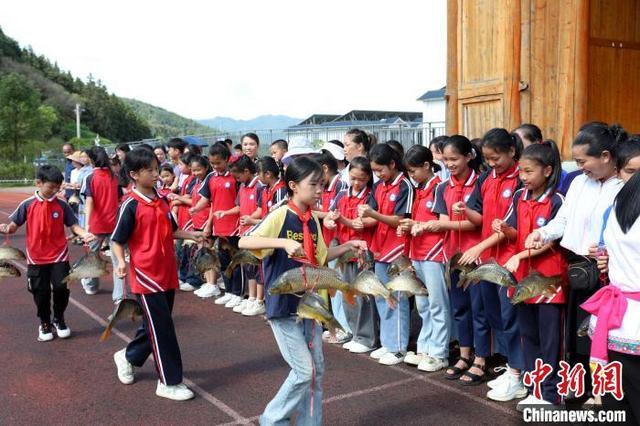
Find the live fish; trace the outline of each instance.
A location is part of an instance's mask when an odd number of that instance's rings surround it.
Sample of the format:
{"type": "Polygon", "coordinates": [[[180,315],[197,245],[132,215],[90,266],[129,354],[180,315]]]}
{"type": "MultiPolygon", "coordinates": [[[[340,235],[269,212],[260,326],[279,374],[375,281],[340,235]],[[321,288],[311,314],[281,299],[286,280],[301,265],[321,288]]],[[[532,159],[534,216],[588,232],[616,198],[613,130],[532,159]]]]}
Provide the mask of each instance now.
{"type": "Polygon", "coordinates": [[[80,204],[81,201],[79,197],[75,194],[72,194],[68,200],[68,204],[71,205],[76,205],[80,204]]]}
{"type": "Polygon", "coordinates": [[[101,258],[99,254],[94,252],[89,252],[80,258],[72,267],[68,276],[63,279],[63,283],[68,283],[75,280],[79,280],[85,278],[98,278],[108,273],[107,266],[107,261],[101,258]]]}
{"type": "Polygon", "coordinates": [[[396,276],[390,281],[387,284],[387,289],[394,291],[401,291],[413,294],[414,295],[421,295],[425,296],[429,294],[423,283],[419,281],[414,272],[406,270],[396,276]]]}
{"type": "Polygon", "coordinates": [[[210,270],[214,270],[219,272],[221,267],[219,258],[216,252],[210,248],[206,247],[202,247],[197,250],[192,261],[194,264],[197,271],[202,274],[210,270]]]}
{"type": "Polygon", "coordinates": [[[460,272],[459,276],[459,280],[462,280],[467,273],[475,269],[476,265],[474,264],[460,265],[459,261],[462,256],[462,252],[456,252],[448,261],[445,266],[445,279],[448,289],[452,288],[451,287],[451,274],[456,271],[460,272]]]}
{"type": "Polygon", "coordinates": [[[398,275],[404,271],[409,270],[415,272],[415,269],[414,269],[410,259],[403,255],[401,255],[396,259],[392,262],[388,269],[388,276],[391,277],[398,275]]]}
{"type": "Polygon", "coordinates": [[[110,335],[115,324],[122,319],[130,318],[133,321],[142,316],[144,311],[136,300],[124,298],[118,303],[110,317],[109,323],[107,325],[99,340],[102,342],[106,340],[110,335]]]}
{"type": "Polygon", "coordinates": [[[552,297],[556,292],[557,288],[562,282],[562,276],[545,277],[535,271],[534,271],[522,280],[515,288],[515,292],[511,299],[511,303],[514,304],[520,303],[533,297],[543,295],[546,297],[552,297]]]}
{"type": "Polygon", "coordinates": [[[2,261],[1,263],[0,261],[0,278],[9,277],[20,277],[21,275],[20,271],[18,270],[16,266],[8,262],[6,262],[2,261]]]}
{"type": "Polygon", "coordinates": [[[465,274],[464,277],[459,280],[458,287],[466,290],[471,284],[475,284],[481,281],[485,281],[497,284],[503,287],[516,286],[517,282],[512,273],[505,268],[494,262],[490,262],[481,265],[465,274]]]}
{"type": "Polygon", "coordinates": [[[225,276],[230,279],[232,278],[233,272],[238,266],[252,265],[256,266],[260,265],[260,260],[250,252],[246,250],[238,250],[232,257],[231,261],[225,271],[225,276]]]}
{"type": "Polygon", "coordinates": [[[16,248],[9,246],[5,245],[0,247],[0,260],[24,260],[26,257],[24,253],[20,250],[16,248]]]}
{"type": "Polygon", "coordinates": [[[314,320],[322,324],[333,336],[340,330],[344,331],[331,313],[329,308],[321,297],[315,293],[305,293],[300,300],[297,309],[298,320],[305,319],[309,319],[314,320]]]}
{"type": "Polygon", "coordinates": [[[352,283],[352,287],[359,293],[365,295],[378,296],[386,299],[388,305],[393,309],[396,307],[397,301],[391,293],[391,291],[385,287],[375,274],[375,273],[369,270],[364,270],[358,274],[352,283]]]}
{"type": "Polygon", "coordinates": [[[331,293],[337,290],[342,291],[345,298],[351,304],[355,303],[354,295],[354,291],[350,285],[342,280],[337,271],[326,267],[315,267],[307,265],[291,269],[281,274],[269,289],[269,294],[274,295],[278,295],[290,293],[297,293],[312,289],[326,289],[331,293]]]}

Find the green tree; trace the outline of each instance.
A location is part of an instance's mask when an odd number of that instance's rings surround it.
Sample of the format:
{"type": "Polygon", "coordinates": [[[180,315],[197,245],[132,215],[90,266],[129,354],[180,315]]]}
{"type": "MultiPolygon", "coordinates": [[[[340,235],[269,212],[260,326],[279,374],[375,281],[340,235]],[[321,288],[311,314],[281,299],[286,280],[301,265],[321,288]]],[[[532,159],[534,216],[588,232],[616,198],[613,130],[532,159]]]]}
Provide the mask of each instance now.
{"type": "Polygon", "coordinates": [[[54,108],[42,104],[38,91],[31,86],[27,79],[16,73],[13,73],[0,77],[0,145],[10,145],[14,158],[17,158],[20,150],[25,143],[31,141],[41,140],[49,134],[57,119],[57,115],[54,108]]]}

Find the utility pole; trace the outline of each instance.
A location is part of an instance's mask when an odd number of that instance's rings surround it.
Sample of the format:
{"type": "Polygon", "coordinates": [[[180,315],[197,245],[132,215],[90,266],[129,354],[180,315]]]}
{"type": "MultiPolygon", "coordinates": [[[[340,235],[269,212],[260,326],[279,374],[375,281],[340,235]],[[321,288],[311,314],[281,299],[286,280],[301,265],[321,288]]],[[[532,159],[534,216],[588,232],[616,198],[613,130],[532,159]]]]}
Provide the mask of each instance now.
{"type": "Polygon", "coordinates": [[[81,137],[80,126],[80,118],[81,110],[79,102],[78,104],[77,102],[75,106],[76,122],[76,137],[79,138],[81,137]]]}

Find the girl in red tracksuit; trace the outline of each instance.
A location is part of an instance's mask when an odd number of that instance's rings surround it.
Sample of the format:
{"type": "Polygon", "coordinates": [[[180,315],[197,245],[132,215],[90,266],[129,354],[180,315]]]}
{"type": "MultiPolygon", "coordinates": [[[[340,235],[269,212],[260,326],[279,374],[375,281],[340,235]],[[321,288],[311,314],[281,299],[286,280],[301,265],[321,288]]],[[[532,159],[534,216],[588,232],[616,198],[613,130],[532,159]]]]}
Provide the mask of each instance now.
{"type": "MultiPolygon", "coordinates": [[[[451,322],[449,297],[444,277],[444,232],[424,232],[412,237],[409,241],[409,255],[418,276],[426,285],[429,296],[416,296],[416,306],[423,323],[417,341],[417,353],[408,353],[404,361],[408,364],[417,366],[419,370],[432,372],[440,370],[448,366],[449,345],[451,322]]],[[[435,174],[440,168],[434,163],[431,151],[425,146],[413,146],[406,152],[405,161],[409,175],[417,185],[412,215],[411,219],[401,220],[400,234],[407,234],[415,223],[426,223],[433,220],[438,220],[438,215],[434,212],[435,190],[442,180],[435,174]]]]}
{"type": "MultiPolygon", "coordinates": [[[[444,161],[451,174],[450,178],[437,187],[434,212],[440,215],[438,220],[416,225],[412,229],[412,234],[416,234],[423,230],[434,232],[446,231],[444,247],[444,255],[446,262],[455,255],[477,244],[480,240],[480,230],[469,220],[464,212],[454,212],[453,205],[461,201],[468,201],[475,187],[478,175],[476,171],[481,162],[481,154],[465,136],[455,135],[447,139],[443,146],[444,161]]],[[[485,357],[489,355],[489,342],[482,342],[487,353],[477,353],[474,362],[470,359],[474,345],[478,349],[478,343],[474,341],[474,319],[483,312],[475,312],[475,306],[480,302],[480,295],[477,286],[471,286],[467,292],[458,287],[459,273],[456,271],[446,278],[450,283],[450,296],[454,322],[460,346],[460,357],[454,365],[446,370],[445,377],[451,380],[460,379],[461,383],[472,382],[474,377],[484,375],[485,357]]]]}
{"type": "Polygon", "coordinates": [[[287,190],[286,185],[281,176],[282,172],[276,161],[271,157],[262,157],[257,162],[258,177],[264,188],[259,196],[259,205],[261,209],[262,219],[277,206],[287,200],[287,190]]]}
{"type": "Polygon", "coordinates": [[[174,170],[172,166],[167,164],[165,164],[160,166],[160,175],[159,175],[162,185],[159,189],[158,192],[160,196],[165,197],[173,192],[171,188],[174,182],[175,178],[174,170]]]}
{"type": "MultiPolygon", "coordinates": [[[[567,265],[561,251],[552,247],[553,243],[546,245],[540,249],[525,250],[525,240],[534,230],[543,226],[555,217],[563,202],[563,197],[556,192],[561,173],[561,162],[558,149],[553,141],[546,141],[540,144],[531,145],[524,150],[520,163],[520,174],[524,187],[514,194],[512,206],[505,221],[497,221],[494,225],[495,231],[502,231],[515,241],[515,254],[506,262],[505,267],[514,273],[519,282],[531,271],[535,271],[544,276],[563,276],[565,284],[567,265]]],[[[565,286],[557,286],[555,294],[548,297],[543,295],[532,298],[516,306],[519,331],[522,340],[525,371],[533,371],[536,357],[552,367],[555,372],[542,382],[542,399],[548,403],[555,404],[559,403],[556,386],[559,381],[558,375],[561,350],[562,311],[565,300],[565,286]]],[[[540,402],[536,396],[530,395],[522,404],[532,404],[540,402]]],[[[509,296],[512,296],[513,289],[509,289],[509,296]]]]}
{"type": "MultiPolygon", "coordinates": [[[[521,144],[518,136],[500,128],[490,129],[483,137],[482,144],[483,157],[490,168],[479,177],[474,191],[466,206],[466,214],[472,222],[481,227],[481,242],[465,251],[461,259],[462,265],[479,261],[483,263],[495,260],[502,266],[515,252],[515,247],[506,240],[504,234],[494,233],[492,229],[493,222],[504,218],[511,205],[513,195],[520,186],[518,162],[521,144]]],[[[484,314],[483,318],[485,326],[477,329],[481,335],[475,337],[482,341],[490,340],[490,328],[502,331],[499,335],[508,360],[508,368],[504,375],[489,383],[490,390],[487,394],[488,398],[499,401],[505,401],[525,397],[527,392],[520,379],[520,371],[524,368],[516,312],[505,291],[499,291],[500,286],[486,281],[480,281],[479,285],[484,314]]],[[[459,203],[456,207],[464,208],[466,203],[459,203]]]]}
{"type": "MultiPolygon", "coordinates": [[[[325,219],[324,226],[329,231],[334,231],[340,245],[355,240],[364,240],[369,247],[372,241],[376,223],[370,222],[366,228],[364,221],[358,217],[358,206],[367,204],[371,191],[371,186],[373,179],[370,161],[364,157],[354,157],[350,163],[349,176],[352,188],[346,188],[338,194],[335,203],[335,210],[329,213],[325,219]]],[[[356,305],[343,304],[346,320],[352,333],[352,339],[344,344],[343,347],[353,353],[364,353],[372,351],[376,348],[378,341],[378,327],[375,301],[369,298],[356,298],[356,305]]],[[[356,258],[344,265],[342,272],[345,282],[352,282],[361,271],[356,258]]]]}
{"type": "MultiPolygon", "coordinates": [[[[338,163],[330,152],[325,151],[314,158],[321,164],[323,171],[323,177],[322,179],[324,187],[320,202],[320,206],[321,210],[316,213],[320,219],[324,220],[328,212],[336,210],[336,201],[338,194],[346,188],[346,184],[341,180],[338,171],[338,163]]],[[[326,245],[330,246],[331,241],[336,237],[335,230],[325,229],[323,229],[323,235],[326,245]]]]}
{"type": "MultiPolygon", "coordinates": [[[[413,205],[414,192],[411,182],[405,177],[403,163],[399,153],[386,144],[379,144],[374,146],[370,152],[371,169],[381,178],[373,187],[368,204],[358,206],[360,218],[374,219],[377,223],[371,246],[375,259],[375,272],[384,285],[390,281],[387,272],[390,264],[405,253],[406,236],[397,236],[397,228],[401,219],[410,217],[413,205]]],[[[383,298],[376,296],[376,304],[380,319],[380,339],[382,347],[370,355],[384,365],[394,365],[403,361],[406,354],[409,337],[409,303],[406,293],[396,292],[398,303],[396,309],[391,309],[383,298]]]]}

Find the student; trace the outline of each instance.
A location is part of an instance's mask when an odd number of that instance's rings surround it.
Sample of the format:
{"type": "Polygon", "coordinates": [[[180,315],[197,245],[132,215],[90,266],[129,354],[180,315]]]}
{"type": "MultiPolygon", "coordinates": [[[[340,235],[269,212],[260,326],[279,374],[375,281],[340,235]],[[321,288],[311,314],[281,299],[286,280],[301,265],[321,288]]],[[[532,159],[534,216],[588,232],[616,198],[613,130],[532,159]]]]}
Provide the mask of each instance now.
{"type": "MultiPolygon", "coordinates": [[[[608,273],[609,285],[604,286],[580,307],[592,314],[589,326],[591,341],[590,361],[595,365],[603,365],[609,362],[618,362],[622,364],[621,385],[624,392],[623,398],[619,401],[610,394],[603,396],[602,401],[604,410],[626,410],[626,422],[637,425],[640,420],[640,390],[638,386],[640,359],[637,349],[640,345],[640,334],[637,326],[640,315],[640,277],[638,273],[640,230],[637,219],[640,214],[640,174],[636,171],[633,175],[621,174],[626,183],[616,196],[614,205],[609,211],[602,228],[600,242],[606,249],[608,256],[601,265],[601,272],[608,273]]],[[[627,167],[636,167],[640,159],[636,150],[634,157],[628,159],[627,167]],[[632,160],[636,166],[630,166],[632,160]]],[[[633,137],[633,143],[637,151],[638,139],[633,137]]],[[[625,154],[629,153],[627,144],[625,154]]]]}
{"type": "Polygon", "coordinates": [[[338,164],[338,171],[341,175],[343,170],[346,166],[344,151],[344,145],[338,140],[330,140],[322,145],[321,152],[329,152],[336,160],[338,164]]]}
{"type": "Polygon", "coordinates": [[[172,187],[172,191],[176,192],[175,191],[182,182],[182,177],[180,173],[179,159],[183,155],[186,148],[188,144],[183,139],[179,138],[172,138],[167,144],[167,155],[168,155],[170,164],[174,167],[174,174],[176,178],[172,187]]]}
{"type": "Polygon", "coordinates": [[[287,153],[288,149],[288,142],[282,139],[279,139],[271,143],[270,149],[270,153],[276,162],[281,162],[283,157],[287,153]]]}
{"type": "MultiPolygon", "coordinates": [[[[532,232],[525,242],[525,248],[540,248],[545,244],[560,239],[560,246],[567,250],[567,258],[569,269],[576,268],[593,270],[596,266],[595,260],[588,258],[590,245],[597,244],[602,227],[604,212],[611,206],[623,183],[616,174],[616,154],[618,145],[628,139],[627,133],[618,125],[609,126],[605,123],[595,122],[585,124],[575,137],[572,148],[573,158],[584,173],[574,179],[567,193],[565,201],[554,219],[532,232]]],[[[570,274],[564,335],[565,339],[564,345],[567,360],[573,365],[579,361],[588,372],[588,359],[590,349],[588,339],[579,339],[576,333],[579,326],[587,315],[579,306],[595,293],[599,285],[597,273],[589,274],[593,279],[585,279],[583,274],[580,279],[572,282],[570,274]]],[[[584,390],[589,391],[589,379],[584,390]]]]}
{"type": "Polygon", "coordinates": [[[178,401],[194,398],[194,393],[183,384],[181,355],[172,318],[175,290],[178,286],[177,267],[173,245],[173,238],[190,239],[201,238],[200,234],[179,230],[171,214],[168,200],[158,195],[155,186],[158,176],[158,160],[150,151],[137,149],[126,154],[124,166],[128,176],[136,183],[130,196],[119,208],[117,225],[112,236],[112,251],[117,262],[115,271],[121,280],[126,276],[127,264],[124,257],[126,244],[130,253],[129,278],[132,292],[136,297],[144,313],[142,326],[137,330],[135,338],[123,349],[114,354],[118,379],[124,384],[132,384],[134,380],[134,367],[141,367],[152,352],[159,378],[155,395],[178,401]]]}
{"type": "Polygon", "coordinates": [[[116,145],[115,152],[116,154],[121,163],[123,163],[126,155],[131,149],[128,144],[124,143],[123,143],[116,145]]]}
{"type": "Polygon", "coordinates": [[[258,202],[261,209],[262,219],[274,208],[287,200],[287,191],[285,183],[281,178],[282,171],[274,159],[270,157],[263,157],[257,161],[257,169],[259,180],[264,187],[259,196],[258,202]]]}
{"type": "Polygon", "coordinates": [[[616,153],[616,167],[619,177],[624,183],[628,182],[633,174],[640,170],[640,135],[634,135],[627,140],[620,143],[617,148],[616,153]]]}
{"type": "MultiPolygon", "coordinates": [[[[159,176],[161,184],[162,184],[158,191],[159,195],[166,198],[169,194],[173,194],[172,188],[176,175],[175,177],[173,166],[168,164],[164,164],[160,166],[160,174],[159,176]]],[[[181,166],[180,169],[182,170],[181,166]]],[[[181,176],[182,172],[181,170],[181,176]]]]}
{"type": "MultiPolygon", "coordinates": [[[[201,198],[200,192],[205,185],[205,178],[214,172],[207,157],[197,155],[191,157],[191,171],[194,177],[196,183],[193,185],[191,193],[191,203],[192,207],[189,210],[194,231],[203,231],[208,224],[210,212],[210,202],[205,202],[204,206],[197,212],[192,210],[198,203],[201,198]]],[[[203,298],[207,298],[221,295],[221,291],[216,283],[217,279],[215,272],[211,270],[204,273],[205,283],[200,286],[200,288],[194,291],[194,295],[203,298]]],[[[199,277],[200,275],[195,270],[194,266],[190,266],[190,270],[188,277],[199,277]]],[[[188,278],[184,281],[193,282],[188,278]]]]}
{"type": "MultiPolygon", "coordinates": [[[[373,180],[371,166],[369,160],[364,157],[354,157],[350,163],[350,174],[351,188],[345,188],[337,197],[335,210],[328,214],[323,224],[326,229],[335,229],[339,244],[344,244],[354,240],[364,240],[370,247],[376,223],[371,220],[365,228],[365,222],[358,217],[358,206],[367,203],[370,195],[373,180]]],[[[353,353],[365,353],[373,351],[379,344],[378,338],[379,332],[377,311],[375,301],[368,297],[358,297],[355,305],[342,304],[352,336],[351,340],[345,343],[342,347],[353,353]]],[[[345,282],[352,282],[360,272],[357,262],[353,261],[346,264],[342,273],[345,282]]]]}
{"type": "MultiPolygon", "coordinates": [[[[462,252],[480,241],[480,230],[463,214],[455,214],[452,206],[459,201],[468,201],[475,187],[477,176],[476,170],[481,162],[481,155],[466,137],[459,135],[452,135],[443,146],[443,159],[451,174],[451,178],[436,187],[436,197],[433,212],[439,215],[439,219],[416,225],[412,228],[412,235],[418,235],[421,231],[436,232],[445,232],[444,257],[447,262],[456,252],[462,252]]],[[[460,356],[454,365],[446,370],[445,377],[450,380],[460,379],[464,385],[468,381],[472,384],[475,377],[481,378],[486,370],[484,358],[489,355],[489,342],[483,342],[479,347],[487,353],[480,352],[474,361],[470,360],[474,344],[474,320],[472,304],[482,306],[480,293],[477,286],[471,286],[466,292],[457,287],[459,273],[455,272],[449,277],[451,286],[449,294],[453,313],[454,326],[456,327],[460,349],[460,356]],[[462,379],[463,374],[468,377],[462,379]]]]}
{"type": "Polygon", "coordinates": [[[256,162],[258,159],[258,151],[260,143],[258,136],[254,133],[247,133],[242,136],[240,140],[242,147],[242,153],[248,156],[252,161],[256,162]]]}
{"type": "Polygon", "coordinates": [[[242,146],[241,144],[237,144],[233,147],[235,156],[239,158],[240,157],[243,155],[242,146]]]}
{"type": "MultiPolygon", "coordinates": [[[[206,236],[214,235],[218,238],[222,237],[228,241],[231,246],[237,248],[239,222],[239,215],[236,208],[237,188],[235,179],[228,169],[229,151],[225,143],[216,143],[209,148],[209,160],[214,171],[208,174],[199,191],[200,199],[190,211],[196,213],[211,203],[209,218],[202,233],[206,236]]],[[[233,272],[233,277],[229,278],[223,273],[223,278],[225,285],[225,295],[217,299],[214,303],[218,305],[223,305],[227,308],[233,308],[242,302],[243,284],[240,267],[233,272]]],[[[231,262],[231,252],[227,249],[219,248],[219,254],[221,269],[223,272],[231,262]]]]}
{"type": "MultiPolygon", "coordinates": [[[[454,204],[453,211],[459,214],[464,212],[470,221],[481,228],[481,241],[464,252],[460,260],[460,264],[483,263],[493,259],[502,265],[515,254],[515,246],[507,241],[504,234],[494,233],[492,226],[493,222],[504,218],[512,204],[513,195],[521,186],[518,164],[522,144],[518,136],[502,128],[495,128],[488,131],[482,138],[482,152],[489,169],[480,175],[468,203],[462,201],[454,204]]],[[[499,291],[500,287],[496,284],[484,280],[477,284],[481,295],[484,315],[482,316],[483,326],[476,329],[481,333],[486,333],[485,342],[491,340],[491,328],[499,331],[498,338],[508,360],[508,367],[506,372],[488,384],[491,389],[486,396],[490,399],[504,401],[526,397],[527,391],[519,377],[524,365],[516,311],[505,291],[499,291]]]]}
{"type": "Polygon", "coordinates": [[[385,143],[388,145],[397,152],[400,157],[400,158],[404,158],[405,153],[403,145],[399,142],[399,141],[391,139],[393,140],[389,140],[385,143]]]}
{"type": "MultiPolygon", "coordinates": [[[[380,180],[374,184],[368,204],[358,206],[359,218],[377,221],[371,249],[375,256],[375,273],[385,286],[389,281],[387,271],[391,263],[405,252],[406,237],[397,235],[396,230],[401,219],[410,217],[413,207],[413,187],[404,174],[404,168],[401,156],[387,144],[374,145],[370,153],[371,168],[380,180]]],[[[380,319],[380,335],[381,347],[370,354],[371,358],[378,359],[381,365],[394,365],[402,362],[407,351],[409,336],[409,301],[405,292],[394,292],[399,305],[393,310],[382,297],[376,297],[376,304],[380,319]]]]}
{"type": "Polygon", "coordinates": [[[69,252],[64,226],[69,227],[73,233],[78,235],[88,244],[96,237],[78,225],[75,216],[67,203],[56,197],[63,181],[63,176],[59,169],[50,165],[43,165],[38,168],[36,175],[36,183],[37,189],[34,195],[23,201],[9,217],[10,224],[0,224],[0,233],[13,234],[21,226],[26,223],[26,252],[28,265],[27,274],[28,290],[32,293],[37,309],[37,315],[41,323],[38,330],[38,342],[52,341],[54,327],[58,337],[64,339],[70,337],[71,331],[65,322],[64,313],[68,304],[70,292],[63,280],[69,273],[69,252]],[[51,298],[53,292],[53,326],[51,322],[51,298]]]}
{"type": "MultiPolygon", "coordinates": [[[[93,147],[86,152],[89,157],[93,166],[93,170],[85,179],[80,193],[85,197],[86,230],[97,236],[90,246],[91,251],[98,252],[104,243],[108,243],[116,223],[116,215],[121,195],[118,178],[111,173],[109,158],[103,147],[93,147]]],[[[125,297],[126,290],[124,281],[115,274],[116,259],[112,257],[112,263],[114,267],[112,299],[114,304],[125,297]]],[[[95,295],[99,288],[99,279],[83,279],[82,284],[86,294],[95,295]]]]}
{"type": "MultiPolygon", "coordinates": [[[[366,244],[361,241],[353,241],[337,247],[329,248],[325,246],[319,221],[311,209],[318,202],[322,190],[320,165],[309,158],[300,157],[293,160],[288,167],[285,176],[289,198],[288,203],[275,210],[240,240],[240,248],[253,250],[256,255],[263,259],[266,291],[283,272],[303,266],[296,258],[303,258],[307,262],[317,265],[325,265],[326,261],[337,257],[349,250],[366,250],[366,244]]],[[[299,297],[293,294],[271,295],[267,292],[266,305],[268,319],[283,357],[292,369],[276,396],[268,404],[260,418],[260,424],[288,424],[296,411],[298,424],[321,425],[323,391],[324,359],[322,351],[321,326],[310,320],[295,320],[299,297]]]]}
{"type": "Polygon", "coordinates": [[[164,164],[168,164],[167,157],[167,152],[165,146],[161,144],[161,145],[156,146],[154,149],[154,154],[156,157],[161,168],[164,164]]]}
{"type": "MultiPolygon", "coordinates": [[[[197,182],[197,180],[190,170],[191,159],[197,154],[187,153],[180,156],[180,164],[181,174],[186,177],[178,190],[177,194],[171,193],[167,195],[173,213],[177,221],[178,228],[182,230],[189,231],[193,230],[193,222],[189,213],[189,209],[192,204],[191,193],[197,182]]],[[[194,248],[190,245],[186,245],[181,241],[177,241],[177,249],[179,276],[179,287],[181,291],[193,291],[197,289],[201,286],[202,282],[201,278],[190,273],[190,260],[194,254],[194,248]]]]}
{"type": "MultiPolygon", "coordinates": [[[[362,130],[355,128],[351,129],[345,134],[343,143],[344,145],[344,152],[345,160],[349,162],[356,157],[368,157],[369,151],[373,145],[371,135],[362,130]]],[[[350,185],[349,178],[349,165],[341,171],[341,180],[349,186],[350,185]]],[[[374,174],[374,184],[376,177],[374,174]]]]}
{"type": "MultiPolygon", "coordinates": [[[[566,262],[561,251],[551,243],[535,250],[525,250],[525,239],[533,230],[542,226],[555,217],[563,202],[563,197],[556,192],[561,172],[561,161],[558,149],[554,141],[548,141],[529,145],[523,152],[520,161],[520,175],[524,187],[514,193],[512,206],[504,222],[498,218],[493,224],[493,228],[496,233],[505,233],[511,240],[515,240],[515,254],[504,264],[514,275],[519,282],[533,270],[544,276],[562,276],[566,278],[566,262]]],[[[560,370],[561,350],[562,321],[565,299],[565,283],[561,286],[557,286],[554,295],[550,297],[540,296],[527,300],[516,307],[519,333],[522,339],[522,351],[524,355],[524,369],[530,372],[534,370],[536,358],[540,358],[556,372],[560,370]]],[[[542,401],[531,394],[517,405],[521,407],[537,404],[556,404],[560,403],[556,386],[560,380],[558,374],[553,374],[542,382],[542,401]]],[[[508,296],[512,297],[513,289],[509,289],[508,296]]],[[[490,393],[500,388],[496,387],[490,393]]]]}
{"type": "Polygon", "coordinates": [[[512,131],[519,136],[522,143],[522,150],[532,144],[541,143],[543,140],[543,136],[540,128],[534,124],[528,123],[524,123],[512,131]]]}
{"type": "MultiPolygon", "coordinates": [[[[80,151],[77,151],[67,156],[66,159],[68,161],[67,165],[71,165],[72,169],[69,174],[68,179],[63,182],[62,186],[65,190],[65,198],[68,202],[72,195],[79,195],[80,184],[77,183],[81,168],[83,167],[80,157],[80,151]]],[[[70,206],[75,215],[78,215],[79,203],[71,203],[70,206]]]]}
{"type": "Polygon", "coordinates": [[[429,142],[429,148],[432,153],[435,163],[440,166],[440,170],[436,173],[440,178],[443,182],[449,178],[450,174],[448,170],[443,161],[443,157],[442,150],[449,137],[445,135],[441,135],[434,138],[429,142]]]}
{"type": "MultiPolygon", "coordinates": [[[[444,232],[422,232],[409,239],[409,255],[418,276],[426,286],[429,296],[416,296],[416,307],[422,320],[421,328],[417,341],[417,354],[408,353],[404,360],[406,364],[416,365],[419,370],[430,372],[438,371],[448,366],[448,361],[451,319],[449,298],[444,277],[444,232]]],[[[435,188],[442,182],[436,174],[440,167],[435,164],[430,150],[423,146],[418,145],[410,148],[405,156],[405,161],[409,175],[417,185],[412,214],[410,219],[401,219],[398,234],[407,235],[414,224],[439,219],[433,211],[435,200],[435,188]]]]}
{"type": "MultiPolygon", "coordinates": [[[[242,155],[231,167],[231,171],[235,178],[240,183],[236,203],[236,208],[239,215],[239,223],[240,225],[239,234],[243,235],[255,225],[259,223],[262,216],[262,212],[258,200],[261,192],[263,188],[256,173],[256,165],[248,156],[242,155]]],[[[239,305],[233,308],[234,312],[240,313],[245,316],[252,316],[261,315],[265,313],[264,300],[264,285],[257,282],[260,278],[259,267],[251,265],[243,267],[243,279],[248,282],[249,295],[248,299],[243,299],[239,305]]]]}

